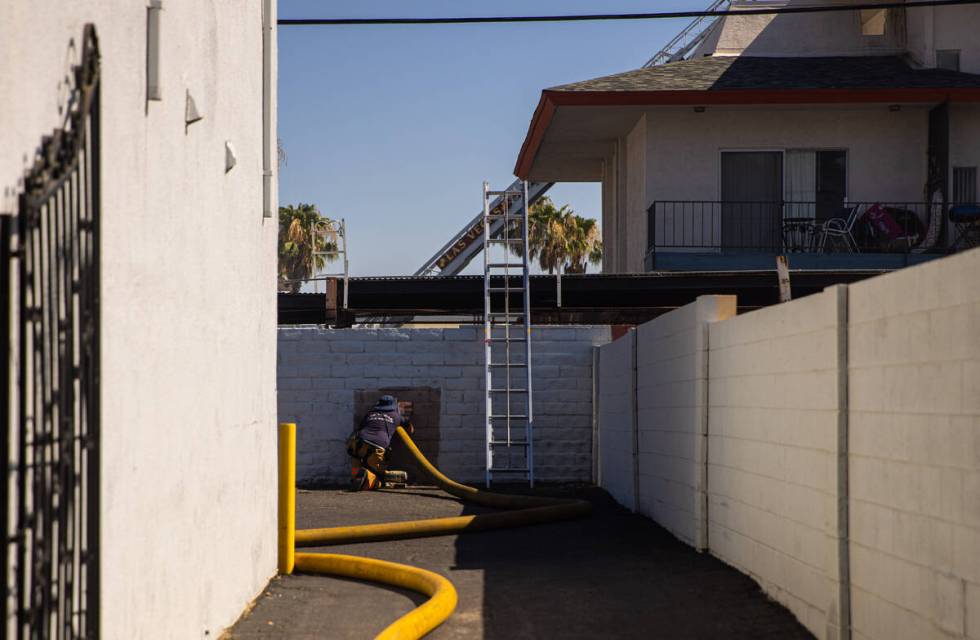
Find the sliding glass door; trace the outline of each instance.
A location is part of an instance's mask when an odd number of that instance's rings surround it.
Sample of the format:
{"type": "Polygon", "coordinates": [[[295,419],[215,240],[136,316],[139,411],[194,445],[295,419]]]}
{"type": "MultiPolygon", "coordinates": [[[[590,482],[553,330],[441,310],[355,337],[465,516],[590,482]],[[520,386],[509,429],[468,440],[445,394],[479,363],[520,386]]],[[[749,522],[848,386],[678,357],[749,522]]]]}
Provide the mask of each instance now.
{"type": "Polygon", "coordinates": [[[722,199],[721,242],[722,249],[770,250],[781,245],[781,206],[783,194],[783,153],[779,151],[740,151],[736,152],[721,152],[721,195],[722,199]]]}

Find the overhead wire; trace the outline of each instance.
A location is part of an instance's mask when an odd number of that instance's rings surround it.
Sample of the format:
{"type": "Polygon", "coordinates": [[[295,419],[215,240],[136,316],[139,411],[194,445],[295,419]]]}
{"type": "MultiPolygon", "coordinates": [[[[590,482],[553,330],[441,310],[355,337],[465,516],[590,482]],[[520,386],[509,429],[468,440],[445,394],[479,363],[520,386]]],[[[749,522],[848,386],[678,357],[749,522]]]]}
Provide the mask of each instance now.
{"type": "Polygon", "coordinates": [[[911,0],[907,1],[871,2],[848,5],[821,5],[791,6],[745,9],[731,9],[708,11],[677,11],[613,14],[585,14],[522,16],[483,16],[376,18],[280,18],[277,23],[281,26],[433,25],[566,22],[670,19],[712,17],[803,14],[900,8],[917,8],[980,4],[980,0],[911,0]]]}

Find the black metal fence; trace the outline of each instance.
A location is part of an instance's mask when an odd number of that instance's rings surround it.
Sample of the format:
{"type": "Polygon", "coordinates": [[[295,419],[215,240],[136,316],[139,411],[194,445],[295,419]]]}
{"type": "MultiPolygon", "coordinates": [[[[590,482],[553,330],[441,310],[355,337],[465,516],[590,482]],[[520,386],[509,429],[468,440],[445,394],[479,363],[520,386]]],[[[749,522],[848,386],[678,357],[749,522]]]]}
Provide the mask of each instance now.
{"type": "Polygon", "coordinates": [[[63,126],[43,140],[36,161],[26,176],[17,214],[15,251],[3,257],[7,276],[16,265],[16,295],[11,291],[10,278],[4,278],[4,298],[14,311],[5,315],[5,323],[13,322],[16,336],[14,397],[4,404],[15,408],[5,421],[4,462],[4,489],[13,506],[11,523],[5,519],[3,625],[4,637],[27,638],[97,638],[99,634],[99,516],[100,370],[99,267],[100,155],[99,54],[94,26],[87,25],[82,39],[81,64],[74,68],[74,81],[63,126]]]}
{"type": "MultiPolygon", "coordinates": [[[[826,203],[800,202],[656,201],[648,210],[648,251],[673,250],[791,252],[907,253],[926,241],[930,216],[945,216],[942,205],[918,202],[853,202],[829,212],[826,203]]],[[[943,248],[940,240],[932,249],[943,248]]]]}

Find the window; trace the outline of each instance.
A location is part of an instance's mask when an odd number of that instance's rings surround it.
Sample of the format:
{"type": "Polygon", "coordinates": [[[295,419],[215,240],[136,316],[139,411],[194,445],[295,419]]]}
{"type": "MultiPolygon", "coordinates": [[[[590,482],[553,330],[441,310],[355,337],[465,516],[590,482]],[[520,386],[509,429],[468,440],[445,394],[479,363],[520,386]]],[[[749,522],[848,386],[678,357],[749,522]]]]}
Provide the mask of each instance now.
{"type": "Polygon", "coordinates": [[[841,216],[846,196],[846,152],[842,150],[807,150],[787,150],[785,157],[786,161],[784,199],[788,204],[787,217],[813,217],[822,220],[841,216]]]}
{"type": "Polygon", "coordinates": [[[866,36],[884,36],[888,14],[888,9],[862,9],[860,13],[862,28],[862,34],[866,36]]]}
{"type": "Polygon", "coordinates": [[[960,71],[960,50],[936,50],[936,67],[942,69],[956,71],[960,71]]]}
{"type": "Polygon", "coordinates": [[[953,204],[972,204],[977,203],[977,167],[953,167],[953,185],[952,200],[953,204]]]}

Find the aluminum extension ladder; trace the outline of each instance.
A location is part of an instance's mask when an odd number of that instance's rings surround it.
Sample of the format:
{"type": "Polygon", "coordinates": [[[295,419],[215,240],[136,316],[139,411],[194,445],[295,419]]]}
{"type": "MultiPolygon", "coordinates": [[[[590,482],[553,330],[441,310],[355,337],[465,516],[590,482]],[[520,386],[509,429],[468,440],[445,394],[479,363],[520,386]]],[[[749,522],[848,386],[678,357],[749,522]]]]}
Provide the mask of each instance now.
{"type": "Polygon", "coordinates": [[[487,182],[483,184],[483,215],[484,229],[492,229],[499,220],[500,233],[483,233],[484,287],[485,392],[486,399],[486,484],[501,478],[511,481],[526,480],[532,487],[534,483],[532,387],[531,379],[530,310],[528,237],[528,185],[527,181],[519,183],[519,189],[491,191],[487,182]]]}

